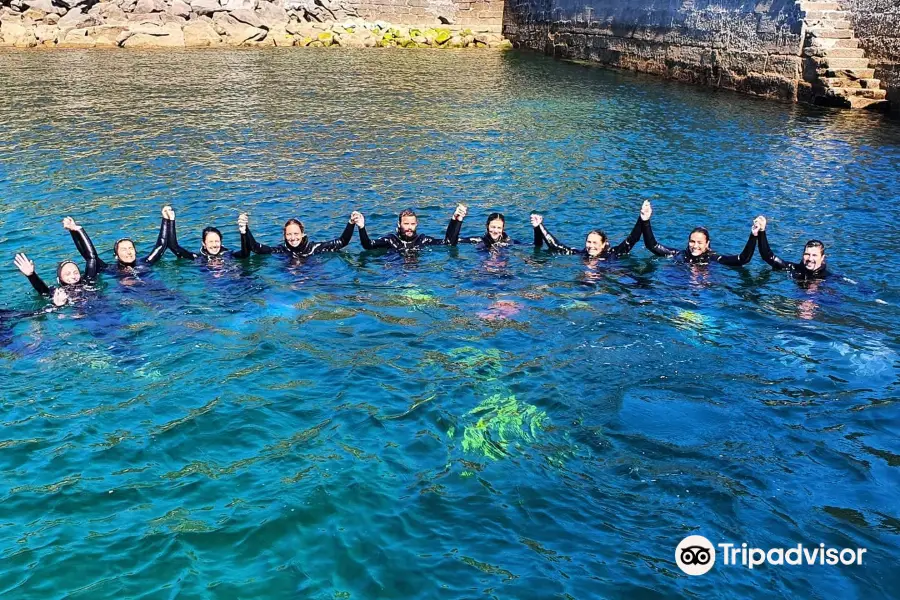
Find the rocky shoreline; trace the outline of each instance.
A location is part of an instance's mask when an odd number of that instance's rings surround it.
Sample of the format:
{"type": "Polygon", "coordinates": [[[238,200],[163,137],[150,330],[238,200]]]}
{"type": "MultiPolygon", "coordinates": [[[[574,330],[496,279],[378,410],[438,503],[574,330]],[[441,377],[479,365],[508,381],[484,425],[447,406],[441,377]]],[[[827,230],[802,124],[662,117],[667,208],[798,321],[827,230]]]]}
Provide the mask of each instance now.
{"type": "Polygon", "coordinates": [[[362,48],[394,47],[411,48],[510,48],[512,44],[490,28],[462,28],[454,26],[450,19],[438,16],[433,24],[403,25],[362,19],[344,6],[321,0],[116,0],[98,2],[90,0],[0,0],[0,47],[25,48],[191,48],[218,47],[339,47],[362,48]]]}

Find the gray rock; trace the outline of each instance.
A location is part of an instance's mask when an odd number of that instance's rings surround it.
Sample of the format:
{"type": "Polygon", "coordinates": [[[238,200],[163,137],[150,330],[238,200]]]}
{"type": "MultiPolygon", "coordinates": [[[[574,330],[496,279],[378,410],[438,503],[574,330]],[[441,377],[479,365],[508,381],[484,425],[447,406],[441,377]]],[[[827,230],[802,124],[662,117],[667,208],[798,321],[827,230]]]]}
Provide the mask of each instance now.
{"type": "Polygon", "coordinates": [[[229,14],[238,21],[256,28],[264,28],[268,29],[268,26],[265,26],[259,16],[251,10],[239,9],[229,11],[229,14]]]}
{"type": "Polygon", "coordinates": [[[165,12],[166,8],[166,3],[162,0],[137,0],[135,7],[133,12],[141,14],[150,13],[165,12]]]}
{"type": "Polygon", "coordinates": [[[248,10],[252,11],[255,10],[258,4],[257,0],[222,0],[221,3],[222,9],[230,12],[237,10],[248,10]]]}
{"type": "Polygon", "coordinates": [[[182,0],[173,0],[172,4],[169,9],[169,14],[185,18],[189,18],[192,12],[192,9],[190,5],[182,0]]]}
{"type": "Polygon", "coordinates": [[[287,12],[282,8],[270,2],[263,1],[259,3],[256,13],[267,27],[270,30],[277,26],[287,24],[289,20],[287,12]]]}
{"type": "Polygon", "coordinates": [[[95,26],[100,24],[100,20],[93,16],[85,14],[83,11],[83,7],[77,7],[68,11],[67,14],[60,18],[58,24],[60,28],[85,28],[95,26]]]}
{"type": "Polygon", "coordinates": [[[42,11],[45,13],[54,13],[56,12],[55,8],[50,0],[24,0],[25,6],[29,9],[33,9],[42,11]]]}
{"type": "Polygon", "coordinates": [[[221,6],[217,0],[190,0],[190,5],[193,12],[199,15],[212,15],[215,13],[223,10],[221,6]]]}

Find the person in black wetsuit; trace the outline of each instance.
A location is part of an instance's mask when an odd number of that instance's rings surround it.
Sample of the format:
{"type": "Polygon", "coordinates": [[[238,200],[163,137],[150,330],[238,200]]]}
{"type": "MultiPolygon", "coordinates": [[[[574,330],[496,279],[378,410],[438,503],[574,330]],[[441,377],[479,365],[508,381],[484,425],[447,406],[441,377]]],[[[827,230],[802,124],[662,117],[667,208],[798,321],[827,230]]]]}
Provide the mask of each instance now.
{"type": "Polygon", "coordinates": [[[710,249],[710,238],[708,230],[703,227],[697,227],[690,234],[687,249],[679,250],[662,245],[655,238],[650,221],[652,213],[652,207],[649,201],[645,201],[642,207],[641,214],[644,244],[649,251],[657,256],[674,257],[688,264],[707,264],[714,262],[730,266],[743,266],[750,262],[756,247],[759,228],[756,220],[751,227],[751,233],[743,250],[737,255],[721,255],[710,249]]]}
{"type": "Polygon", "coordinates": [[[505,218],[503,214],[495,212],[489,215],[486,222],[486,233],[482,236],[460,237],[457,243],[476,244],[476,250],[486,250],[497,249],[513,245],[521,244],[521,242],[511,239],[505,231],[505,218]]]}
{"type": "Polygon", "coordinates": [[[598,259],[603,260],[620,258],[627,255],[640,240],[642,233],[642,217],[640,216],[626,239],[616,246],[612,247],[609,242],[608,237],[602,230],[591,230],[586,237],[584,249],[577,249],[569,247],[561,243],[547,231],[543,224],[543,216],[536,214],[531,214],[531,223],[535,231],[535,247],[540,248],[545,241],[550,251],[570,255],[581,255],[589,259],[598,259]]]}
{"type": "Polygon", "coordinates": [[[467,211],[466,206],[459,204],[450,220],[444,239],[439,239],[425,235],[416,233],[417,225],[417,217],[414,211],[407,209],[401,212],[398,219],[397,232],[371,240],[365,228],[365,218],[360,212],[354,211],[351,216],[351,221],[357,225],[361,244],[365,250],[384,248],[398,250],[412,250],[428,246],[447,245],[456,246],[462,221],[467,211]]]}
{"type": "Polygon", "coordinates": [[[239,215],[238,224],[241,237],[241,249],[237,251],[231,251],[222,246],[222,234],[216,227],[207,227],[203,229],[201,238],[202,242],[200,251],[195,253],[185,249],[178,244],[174,211],[170,211],[170,227],[167,240],[169,249],[178,257],[207,262],[228,256],[240,259],[249,257],[251,252],[247,228],[249,217],[243,213],[239,215]]]}
{"type": "Polygon", "coordinates": [[[355,224],[351,214],[351,218],[347,223],[340,237],[329,241],[321,242],[311,242],[305,232],[305,228],[302,222],[293,218],[286,222],[283,229],[283,243],[273,247],[261,244],[255,240],[249,228],[249,221],[247,222],[246,231],[251,251],[257,254],[285,254],[294,259],[308,257],[320,253],[337,251],[348,245],[352,238],[355,224]]]}
{"type": "MultiPolygon", "coordinates": [[[[166,250],[169,234],[174,217],[174,213],[170,207],[166,206],[162,208],[162,218],[156,243],[152,251],[146,257],[137,260],[134,242],[129,238],[122,238],[115,243],[113,249],[116,260],[116,265],[110,265],[98,258],[98,265],[100,270],[106,270],[118,273],[133,273],[141,265],[152,265],[162,257],[166,250]],[[168,218],[171,212],[172,218],[168,218]]],[[[71,218],[67,217],[63,224],[67,229],[80,231],[78,235],[73,234],[76,248],[85,260],[97,253],[89,237],[82,227],[77,225],[71,218]]]]}
{"type": "Polygon", "coordinates": [[[823,242],[814,239],[806,242],[801,262],[797,263],[787,262],[776,256],[770,247],[767,239],[766,230],[767,222],[765,216],[758,216],[755,221],[759,231],[758,235],[759,251],[761,258],[774,269],[788,271],[792,278],[803,281],[824,279],[830,275],[826,268],[825,247],[823,242]]]}

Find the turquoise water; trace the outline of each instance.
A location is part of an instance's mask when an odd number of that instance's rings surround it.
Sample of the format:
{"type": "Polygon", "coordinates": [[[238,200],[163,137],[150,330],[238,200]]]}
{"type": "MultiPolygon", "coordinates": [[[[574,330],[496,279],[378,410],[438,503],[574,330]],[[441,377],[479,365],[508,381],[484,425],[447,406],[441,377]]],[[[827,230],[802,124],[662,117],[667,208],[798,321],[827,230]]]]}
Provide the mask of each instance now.
{"type": "Polygon", "coordinates": [[[14,321],[1,337],[0,590],[4,598],[382,598],[893,597],[900,582],[898,351],[900,289],[893,276],[900,247],[900,123],[878,116],[779,104],[512,53],[300,51],[0,53],[0,307],[31,311],[44,307],[12,265],[13,253],[26,250],[49,281],[57,260],[77,256],[60,219],[69,214],[84,224],[107,260],[117,237],[132,235],[140,253],[150,251],[164,202],[176,207],[181,245],[196,250],[202,226],[219,225],[229,246],[237,247],[236,216],[246,209],[258,240],[276,244],[285,218],[301,217],[314,240],[337,237],[351,209],[364,210],[370,233],[388,233],[400,208],[418,207],[422,232],[440,235],[457,201],[471,207],[463,233],[478,234],[488,211],[503,210],[513,237],[530,240],[529,211],[543,212],[549,229],[573,246],[598,225],[618,241],[628,233],[643,199],[653,200],[656,236],[677,247],[695,225],[709,226],[719,252],[739,252],[755,214],[768,215],[770,240],[781,256],[796,261],[807,237],[825,240],[832,269],[847,278],[804,289],[755,258],[744,270],[679,266],[639,248],[624,262],[598,268],[522,247],[491,257],[469,247],[434,249],[409,258],[361,252],[357,236],[345,251],[292,266],[273,256],[211,269],[165,257],[148,275],[122,283],[107,275],[87,303],[14,321]],[[689,534],[765,548],[802,544],[868,548],[860,567],[723,567],[691,579],[674,563],[675,544],[689,534]]]}

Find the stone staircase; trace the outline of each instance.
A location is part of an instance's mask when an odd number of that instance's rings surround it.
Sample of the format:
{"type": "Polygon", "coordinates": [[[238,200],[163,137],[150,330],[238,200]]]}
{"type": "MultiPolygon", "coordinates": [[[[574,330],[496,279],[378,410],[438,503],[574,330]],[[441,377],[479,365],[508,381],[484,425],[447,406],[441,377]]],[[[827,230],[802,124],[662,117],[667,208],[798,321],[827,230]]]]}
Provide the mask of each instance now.
{"type": "Polygon", "coordinates": [[[803,77],[807,85],[799,93],[814,104],[850,108],[881,108],[887,105],[885,90],[880,88],[880,80],[874,78],[874,69],[870,68],[864,50],[859,48],[859,40],[854,37],[850,12],[842,9],[837,2],[812,2],[800,0],[799,4],[806,31],[803,51],[804,63],[803,77]]]}

